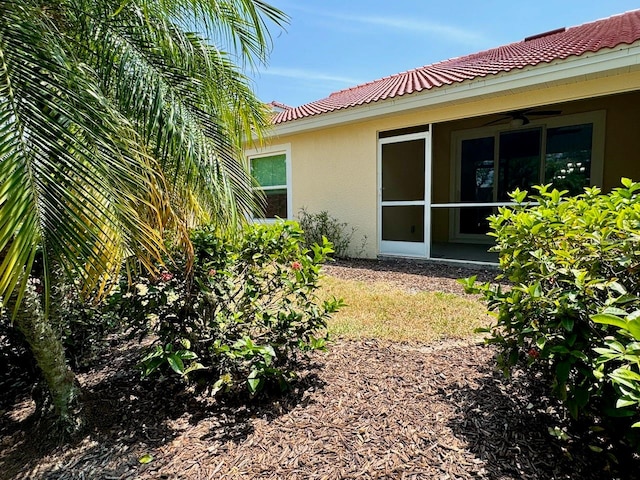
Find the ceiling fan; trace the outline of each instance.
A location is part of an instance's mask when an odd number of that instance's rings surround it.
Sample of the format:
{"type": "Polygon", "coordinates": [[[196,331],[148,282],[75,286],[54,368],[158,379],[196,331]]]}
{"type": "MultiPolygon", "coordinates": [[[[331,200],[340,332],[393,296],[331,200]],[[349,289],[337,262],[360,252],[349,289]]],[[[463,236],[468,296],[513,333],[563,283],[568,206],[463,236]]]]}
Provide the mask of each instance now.
{"type": "Polygon", "coordinates": [[[546,110],[525,109],[519,110],[504,112],[503,117],[497,119],[483,125],[488,126],[501,123],[507,120],[515,126],[520,126],[529,124],[530,122],[529,116],[550,116],[562,114],[562,110],[546,110]]]}

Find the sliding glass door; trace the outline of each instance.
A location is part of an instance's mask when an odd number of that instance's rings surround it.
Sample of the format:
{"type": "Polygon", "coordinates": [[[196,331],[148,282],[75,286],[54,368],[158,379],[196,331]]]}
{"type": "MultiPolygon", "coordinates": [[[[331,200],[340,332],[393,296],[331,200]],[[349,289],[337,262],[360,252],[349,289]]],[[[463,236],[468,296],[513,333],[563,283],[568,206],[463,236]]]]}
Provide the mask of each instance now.
{"type": "Polygon", "coordinates": [[[455,207],[451,240],[478,242],[491,242],[486,235],[489,229],[487,218],[498,207],[509,203],[511,199],[508,194],[517,188],[530,191],[533,185],[548,184],[571,195],[582,193],[584,187],[599,184],[601,180],[601,140],[603,127],[602,114],[594,113],[548,119],[530,124],[524,128],[501,130],[499,126],[459,132],[453,136],[456,151],[455,186],[455,197],[450,204],[433,204],[437,208],[455,207]]]}

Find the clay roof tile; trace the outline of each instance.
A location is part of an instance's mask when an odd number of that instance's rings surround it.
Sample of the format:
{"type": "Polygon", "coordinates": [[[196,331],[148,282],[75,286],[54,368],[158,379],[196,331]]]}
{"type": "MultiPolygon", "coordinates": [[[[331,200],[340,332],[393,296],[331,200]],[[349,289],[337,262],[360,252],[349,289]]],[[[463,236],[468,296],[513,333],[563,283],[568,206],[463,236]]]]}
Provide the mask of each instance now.
{"type": "Polygon", "coordinates": [[[406,95],[466,81],[489,75],[495,75],[516,69],[520,69],[601,50],[605,48],[613,48],[623,44],[631,44],[640,40],[640,10],[636,10],[566,29],[560,29],[528,37],[522,41],[476,53],[439,62],[332,93],[326,98],[297,107],[288,107],[274,116],[273,122],[277,124],[406,95]]]}

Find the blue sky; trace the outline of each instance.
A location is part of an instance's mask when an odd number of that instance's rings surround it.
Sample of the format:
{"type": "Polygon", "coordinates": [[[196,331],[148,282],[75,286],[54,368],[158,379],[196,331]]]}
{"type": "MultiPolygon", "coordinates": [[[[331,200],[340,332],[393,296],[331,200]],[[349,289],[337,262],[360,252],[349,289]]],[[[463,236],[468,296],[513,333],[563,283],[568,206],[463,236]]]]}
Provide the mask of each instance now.
{"type": "Polygon", "coordinates": [[[282,10],[292,18],[285,32],[272,27],[273,49],[268,65],[250,74],[258,97],[265,102],[276,100],[291,106],[296,106],[328,96],[331,92],[432,63],[521,40],[528,36],[562,27],[569,27],[640,7],[638,0],[538,0],[530,1],[454,0],[446,1],[412,0],[268,0],[270,4],[282,10]]]}

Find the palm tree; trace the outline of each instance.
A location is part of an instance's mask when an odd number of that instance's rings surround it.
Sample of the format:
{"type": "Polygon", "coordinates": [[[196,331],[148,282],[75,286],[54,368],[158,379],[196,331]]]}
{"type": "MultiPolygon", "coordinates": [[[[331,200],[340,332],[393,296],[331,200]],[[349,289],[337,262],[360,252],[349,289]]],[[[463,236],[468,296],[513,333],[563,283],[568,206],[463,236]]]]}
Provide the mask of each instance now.
{"type": "Polygon", "coordinates": [[[250,66],[266,60],[270,42],[266,21],[280,26],[287,20],[283,13],[259,0],[0,0],[0,229],[0,296],[16,327],[23,333],[42,371],[59,418],[71,425],[74,421],[71,406],[78,392],[73,374],[65,363],[63,347],[46,317],[51,310],[49,296],[53,267],[80,281],[84,294],[99,295],[117,274],[124,258],[136,258],[150,271],[163,254],[164,231],[168,228],[184,232],[188,222],[198,222],[207,216],[224,228],[234,228],[254,206],[249,173],[238,152],[243,138],[263,132],[268,120],[264,106],[257,100],[236,63],[250,66]],[[32,277],[35,257],[41,258],[43,286],[37,285],[32,277]],[[227,44],[233,53],[221,50],[227,44]]]}

